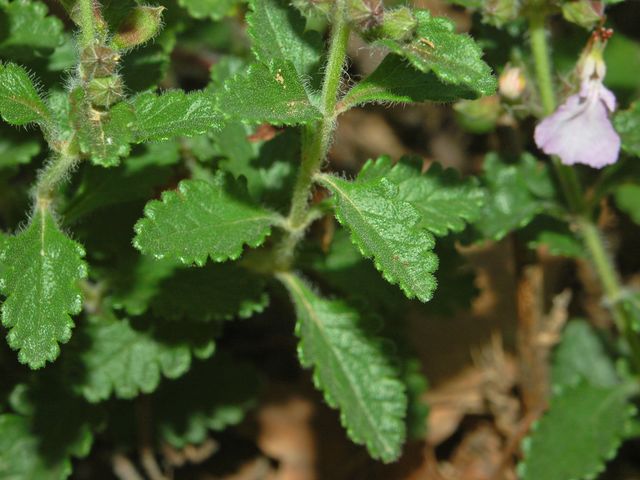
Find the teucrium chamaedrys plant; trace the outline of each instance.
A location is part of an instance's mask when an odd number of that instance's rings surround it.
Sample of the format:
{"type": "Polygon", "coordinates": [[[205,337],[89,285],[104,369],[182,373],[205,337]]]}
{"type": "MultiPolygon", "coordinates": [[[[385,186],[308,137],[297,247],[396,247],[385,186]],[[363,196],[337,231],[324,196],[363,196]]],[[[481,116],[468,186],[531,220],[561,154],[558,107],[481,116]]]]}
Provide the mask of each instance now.
{"type": "MultiPolygon", "coordinates": [[[[176,447],[202,442],[208,433],[238,422],[255,399],[258,380],[252,367],[217,349],[225,322],[262,313],[273,295],[286,294],[292,303],[300,364],[312,370],[314,383],[331,407],[336,408],[350,438],[384,463],[396,460],[408,435],[420,435],[425,413],[418,400],[425,385],[393,319],[400,317],[407,298],[445,312],[468,292],[457,270],[454,242],[497,240],[524,228],[531,246],[546,244],[554,254],[591,259],[624,343],[618,355],[631,374],[617,372],[592,330],[580,322],[571,323],[554,359],[550,410],[525,442],[521,472],[525,479],[573,479],[593,475],[620,445],[634,411],[630,403],[640,368],[639,301],[624,289],[595,222],[598,202],[612,192],[621,209],[632,211],[640,193],[626,172],[606,174],[585,196],[576,171],[553,158],[550,166],[521,148],[512,159],[493,151],[485,159],[481,176],[468,178],[416,157],[370,159],[351,180],[326,171],[325,164],[341,114],[369,103],[466,102],[490,97],[491,103],[459,103],[457,110],[495,105],[497,82],[476,41],[455,31],[454,22],[408,6],[389,8],[367,0],[262,0],[211,2],[184,0],[147,6],[131,1],[64,0],[60,2],[79,31],[72,37],[40,2],[0,0],[0,9],[11,33],[0,42],[0,115],[7,124],[38,126],[50,152],[31,189],[29,213],[13,235],[0,233],[0,292],[8,344],[31,369],[47,368],[16,383],[6,397],[0,388],[0,427],[0,477],[58,479],[71,474],[71,457],[88,455],[94,433],[107,421],[107,434],[125,444],[118,425],[128,414],[109,398],[138,399],[142,410],[154,408],[158,438],[176,447]],[[250,58],[225,56],[213,66],[208,87],[187,93],[179,89],[158,91],[178,36],[245,7],[250,58]],[[347,75],[347,46],[353,34],[385,56],[372,72],[356,82],[347,75]],[[34,72],[70,71],[64,87],[46,79],[47,93],[31,71],[20,64],[26,50],[46,59],[46,69],[34,62],[34,72]],[[309,227],[320,218],[333,217],[340,226],[323,252],[309,238],[309,227]],[[589,459],[544,460],[573,441],[589,459]],[[54,419],[71,408],[78,414],[63,432],[39,416],[45,410],[54,419]],[[257,126],[271,125],[273,139],[257,138],[257,126]],[[593,376],[577,359],[598,358],[593,376]],[[593,426],[581,430],[581,420],[593,412],[593,426]],[[323,200],[310,200],[318,190],[327,194],[323,200]],[[180,395],[188,388],[200,390],[197,395],[180,395]],[[327,25],[325,35],[311,26],[327,25]]],[[[556,104],[545,29],[546,16],[560,5],[567,19],[591,28],[601,16],[589,2],[502,1],[499,8],[471,0],[454,1],[482,11],[482,20],[500,28],[523,14],[528,20],[536,89],[525,111],[549,118],[538,127],[547,135],[566,116],[553,113],[556,104]]],[[[610,108],[602,106],[602,59],[584,81],[595,89],[570,96],[569,107],[588,98],[601,124],[609,127],[610,108]]],[[[20,137],[6,148],[0,138],[0,167],[29,163],[40,151],[39,142],[20,137]]],[[[613,118],[627,156],[638,156],[637,106],[613,118]]],[[[501,98],[513,108],[528,81],[522,65],[501,79],[501,98]]],[[[575,152],[563,142],[559,151],[540,139],[539,146],[549,153],[575,152]]],[[[141,451],[145,468],[155,468],[144,447],[141,451]]],[[[595,39],[602,48],[608,35],[597,29],[595,39]]]]}

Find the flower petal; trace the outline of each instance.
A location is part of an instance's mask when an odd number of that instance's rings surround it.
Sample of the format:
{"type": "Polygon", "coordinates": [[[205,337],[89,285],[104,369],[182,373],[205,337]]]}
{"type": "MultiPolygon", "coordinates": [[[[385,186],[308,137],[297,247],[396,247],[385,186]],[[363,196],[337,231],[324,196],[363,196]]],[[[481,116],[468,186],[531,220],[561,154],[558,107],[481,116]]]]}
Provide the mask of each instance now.
{"type": "Polygon", "coordinates": [[[621,140],[613,128],[608,115],[612,97],[615,105],[615,98],[611,92],[602,87],[602,91],[595,95],[590,95],[585,98],[577,94],[572,96],[555,112],[540,123],[535,130],[535,142],[546,154],[559,156],[563,164],[572,165],[578,163],[589,165],[595,168],[600,168],[617,161],[621,140]]]}

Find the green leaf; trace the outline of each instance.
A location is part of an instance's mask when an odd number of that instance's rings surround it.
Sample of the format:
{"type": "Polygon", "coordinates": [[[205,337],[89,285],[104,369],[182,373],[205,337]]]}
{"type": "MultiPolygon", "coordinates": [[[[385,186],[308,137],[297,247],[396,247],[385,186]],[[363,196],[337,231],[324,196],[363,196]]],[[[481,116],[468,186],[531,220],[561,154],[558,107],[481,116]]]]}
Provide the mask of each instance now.
{"type": "MultiPolygon", "coordinates": [[[[93,441],[93,433],[105,421],[101,408],[91,405],[72,392],[63,373],[57,365],[34,376],[30,376],[28,382],[15,386],[10,397],[11,408],[17,414],[11,423],[14,427],[20,425],[28,431],[27,435],[15,431],[16,436],[9,435],[9,439],[15,441],[19,438],[24,442],[18,456],[14,456],[11,447],[7,448],[3,445],[0,454],[0,478],[17,478],[26,480],[67,478],[72,468],[72,457],[81,458],[89,455],[93,441]],[[3,466],[8,466],[17,477],[4,475],[3,466]],[[31,446],[30,438],[35,440],[35,445],[31,446]]],[[[8,433],[0,426],[0,437],[5,438],[8,433]]]]}
{"type": "Polygon", "coordinates": [[[350,230],[353,242],[364,256],[368,258],[372,257],[376,267],[389,283],[398,284],[408,298],[416,297],[423,302],[430,300],[436,287],[436,281],[432,273],[437,269],[438,261],[433,251],[434,245],[433,236],[420,225],[421,215],[412,205],[399,198],[399,188],[393,183],[385,178],[371,180],[350,182],[328,175],[323,175],[320,180],[336,197],[336,216],[342,225],[350,230]]]}
{"type": "Polygon", "coordinates": [[[122,262],[115,266],[114,270],[107,271],[104,275],[109,279],[112,306],[117,309],[122,309],[129,315],[141,315],[147,311],[153,299],[159,295],[162,282],[173,274],[179,264],[173,260],[158,260],[152,257],[138,254],[135,258],[125,257],[122,262]]]}
{"type": "Polygon", "coordinates": [[[1,414],[0,419],[0,478],[8,480],[29,480],[33,479],[44,480],[64,480],[72,474],[71,458],[66,457],[55,462],[47,461],[40,450],[40,438],[37,433],[32,431],[29,420],[23,416],[12,414],[1,414]]]}
{"type": "Polygon", "coordinates": [[[451,102],[461,99],[474,99],[479,97],[478,92],[465,86],[451,85],[443,82],[432,72],[423,72],[415,68],[399,55],[389,54],[383,60],[373,73],[357,84],[349,91],[341,101],[339,107],[340,111],[345,111],[355,106],[370,103],[410,103],[430,101],[437,102],[451,102]]]}
{"type": "Polygon", "coordinates": [[[40,1],[14,1],[0,0],[0,16],[5,16],[0,23],[2,27],[2,37],[0,37],[0,56],[5,58],[9,57],[21,60],[32,60],[34,56],[49,53],[62,44],[65,39],[63,33],[63,25],[60,19],[54,16],[48,16],[48,7],[40,1]]]}
{"type": "Polygon", "coordinates": [[[180,136],[192,136],[221,128],[222,116],[216,106],[215,96],[208,92],[201,92],[185,93],[179,89],[158,95],[148,92],[140,94],[129,101],[135,113],[135,122],[132,126],[134,138],[137,143],[164,140],[180,136]]]}
{"type": "Polygon", "coordinates": [[[64,218],[66,223],[71,224],[76,220],[96,211],[115,205],[140,200],[145,200],[153,196],[165,185],[170,181],[174,173],[171,166],[179,161],[179,145],[175,143],[151,143],[136,149],[126,160],[123,165],[106,170],[98,167],[87,167],[82,173],[78,187],[71,201],[64,210],[64,218]]]}
{"type": "Polygon", "coordinates": [[[640,225],[640,185],[629,183],[621,184],[615,189],[614,194],[616,205],[630,217],[636,224],[640,225]]]}
{"type": "Polygon", "coordinates": [[[157,419],[158,429],[161,436],[176,448],[183,448],[190,444],[195,445],[205,442],[209,430],[220,431],[241,421],[256,402],[260,383],[258,373],[253,366],[232,357],[224,352],[217,352],[210,361],[196,365],[181,379],[163,384],[154,397],[154,415],[157,419]],[[185,392],[198,392],[198,395],[185,395],[185,392]]]}
{"type": "Polygon", "coordinates": [[[552,255],[573,258],[585,258],[587,254],[580,238],[570,228],[566,222],[542,215],[539,215],[526,227],[522,230],[522,235],[527,243],[527,246],[532,249],[543,247],[552,255]]]}
{"type": "Polygon", "coordinates": [[[624,437],[626,428],[636,411],[627,399],[627,391],[622,387],[603,387],[582,383],[564,389],[551,399],[549,411],[534,425],[532,434],[523,441],[524,460],[518,467],[519,477],[523,480],[560,480],[593,478],[604,469],[605,462],[614,456],[624,437]]]}
{"type": "Polygon", "coordinates": [[[248,33],[252,40],[252,49],[258,61],[267,64],[273,59],[282,59],[290,61],[300,75],[310,74],[319,62],[323,46],[322,39],[319,33],[305,30],[305,20],[297,11],[281,0],[250,0],[251,11],[247,17],[248,33]]]}
{"type": "Polygon", "coordinates": [[[261,63],[252,64],[245,72],[237,75],[226,82],[224,91],[219,93],[219,108],[228,115],[237,119],[257,123],[266,122],[276,125],[292,125],[309,123],[321,118],[321,112],[312,104],[304,85],[300,80],[293,64],[288,61],[276,60],[268,66],[261,63]]]}
{"type": "Polygon", "coordinates": [[[484,239],[499,240],[512,231],[526,226],[540,212],[551,213],[556,206],[552,202],[555,194],[553,184],[547,167],[539,162],[531,155],[525,154],[514,164],[507,163],[496,154],[488,154],[484,163],[484,173],[482,180],[488,192],[488,200],[479,219],[473,224],[484,239]]]}
{"type": "Polygon", "coordinates": [[[419,224],[438,236],[448,235],[449,231],[460,232],[465,228],[467,222],[475,221],[479,216],[485,203],[485,194],[474,177],[463,181],[454,169],[443,169],[439,163],[433,163],[425,174],[421,173],[423,161],[418,157],[403,157],[395,166],[389,157],[381,157],[374,161],[370,160],[366,163],[358,177],[359,180],[368,181],[385,177],[399,187],[398,198],[412,204],[422,216],[419,224]]]}
{"type": "Polygon", "coordinates": [[[462,86],[476,92],[480,95],[489,95],[495,92],[497,84],[490,67],[482,60],[482,51],[470,36],[463,34],[456,34],[454,22],[440,17],[433,17],[427,10],[415,10],[414,14],[418,22],[414,38],[405,44],[389,38],[377,41],[388,48],[394,53],[406,57],[414,67],[423,72],[433,71],[443,82],[453,85],[462,86]]]}
{"type": "Polygon", "coordinates": [[[16,129],[10,127],[0,122],[0,169],[7,168],[29,163],[32,159],[40,153],[41,149],[40,141],[32,135],[26,135],[16,129]]]}
{"type": "Polygon", "coordinates": [[[120,159],[128,155],[130,151],[130,144],[133,140],[132,127],[135,122],[134,113],[129,105],[122,101],[107,112],[101,112],[90,109],[86,104],[84,94],[81,89],[76,89],[71,95],[75,97],[76,107],[72,109],[71,117],[76,127],[81,150],[90,157],[93,164],[108,167],[118,166],[120,159]]]}
{"type": "Polygon", "coordinates": [[[186,264],[196,263],[203,266],[208,256],[217,262],[239,258],[245,244],[254,248],[262,244],[271,231],[271,227],[277,220],[276,214],[252,203],[243,185],[233,181],[226,175],[219,173],[211,183],[200,180],[188,180],[180,182],[177,191],[163,192],[162,201],[150,201],[145,208],[145,217],[136,224],[134,246],[144,253],[160,258],[177,259],[186,264]]]}
{"type": "Polygon", "coordinates": [[[142,393],[150,393],[158,387],[162,376],[169,378],[178,378],[190,369],[192,353],[202,357],[210,356],[214,349],[213,338],[218,325],[204,325],[205,329],[194,329],[188,325],[183,324],[180,331],[157,322],[150,324],[135,324],[127,319],[119,319],[109,312],[105,312],[100,316],[90,317],[87,323],[78,335],[79,339],[74,345],[70,345],[69,354],[65,359],[71,372],[69,379],[77,390],[90,402],[104,401],[114,394],[117,398],[133,398],[142,393]]]}
{"type": "Polygon", "coordinates": [[[615,129],[620,135],[622,143],[622,149],[631,155],[638,156],[640,157],[640,101],[635,101],[628,110],[618,112],[615,116],[613,122],[615,129]]]}
{"type": "Polygon", "coordinates": [[[10,330],[7,339],[10,347],[19,351],[19,362],[27,364],[33,369],[42,368],[46,362],[55,360],[61,352],[58,343],[68,342],[74,324],[71,315],[79,313],[82,307],[82,295],[77,283],[87,275],[87,267],[83,261],[84,249],[59,230],[51,213],[38,209],[32,218],[30,225],[17,236],[8,238],[0,251],[0,263],[4,263],[4,269],[0,271],[0,290],[7,298],[2,306],[2,324],[10,330]]]}
{"type": "Polygon", "coordinates": [[[334,234],[329,251],[325,252],[319,249],[309,253],[308,264],[311,271],[318,276],[334,290],[352,303],[356,304],[365,303],[374,311],[386,315],[401,316],[408,305],[406,299],[398,289],[390,288],[387,282],[381,277],[372,264],[363,257],[351,241],[349,231],[340,227],[334,234]],[[352,288],[354,284],[359,285],[357,289],[352,288]]]}
{"type": "Polygon", "coordinates": [[[182,7],[186,9],[191,16],[197,19],[209,18],[213,20],[219,20],[231,13],[235,7],[242,3],[241,0],[178,0],[178,4],[182,7]]]}
{"type": "Polygon", "coordinates": [[[300,279],[290,274],[283,274],[279,276],[289,291],[296,309],[297,318],[296,333],[300,339],[298,350],[302,366],[314,368],[314,384],[322,390],[329,405],[340,410],[341,422],[354,442],[365,445],[372,457],[388,462],[394,461],[399,457],[406,434],[404,420],[407,407],[407,400],[404,387],[390,361],[385,355],[381,342],[367,334],[362,328],[360,316],[346,304],[340,301],[329,301],[318,296],[300,279]]]}
{"type": "Polygon", "coordinates": [[[8,63],[4,64],[0,63],[0,116],[8,123],[15,125],[23,125],[35,122],[50,121],[50,112],[39,95],[35,86],[26,70],[22,67],[12,63],[8,63]]]}
{"type": "Polygon", "coordinates": [[[152,308],[157,316],[176,320],[187,318],[196,321],[227,320],[237,317],[247,318],[264,310],[270,301],[265,291],[265,279],[249,272],[233,264],[210,264],[200,268],[182,268],[173,275],[165,279],[159,287],[159,292],[151,302],[152,308]]]}
{"type": "Polygon", "coordinates": [[[593,328],[584,320],[574,320],[569,322],[563,333],[562,340],[554,352],[552,367],[552,385],[555,389],[577,384],[583,381],[595,386],[611,387],[619,383],[615,367],[611,358],[606,353],[601,342],[593,328]]]}

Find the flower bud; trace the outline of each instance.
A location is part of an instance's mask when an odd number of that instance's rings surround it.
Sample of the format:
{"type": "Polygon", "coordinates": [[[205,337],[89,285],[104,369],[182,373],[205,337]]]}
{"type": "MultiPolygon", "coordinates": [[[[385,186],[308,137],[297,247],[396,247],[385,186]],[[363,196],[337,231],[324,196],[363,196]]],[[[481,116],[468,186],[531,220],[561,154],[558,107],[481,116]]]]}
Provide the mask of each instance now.
{"type": "Polygon", "coordinates": [[[107,77],[115,73],[120,57],[118,53],[111,48],[103,45],[96,44],[85,48],[80,55],[80,62],[83,78],[88,79],[99,77],[107,77]]]}
{"type": "Polygon", "coordinates": [[[142,44],[153,38],[160,30],[162,22],[162,13],[165,9],[164,7],[136,6],[125,18],[118,27],[112,41],[112,45],[115,49],[120,50],[133,48],[142,44]]]}
{"type": "Polygon", "coordinates": [[[87,88],[88,97],[93,105],[101,107],[109,107],[123,98],[123,83],[121,78],[117,75],[112,75],[108,77],[95,78],[90,81],[87,88]]]}
{"type": "Polygon", "coordinates": [[[508,100],[513,101],[517,100],[520,98],[526,87],[526,78],[521,68],[515,67],[507,66],[501,74],[499,78],[499,92],[502,97],[508,100]]]}
{"type": "Polygon", "coordinates": [[[405,7],[401,7],[396,9],[385,12],[381,30],[383,38],[387,38],[402,42],[407,40],[413,37],[417,25],[417,21],[414,17],[411,9],[405,7]]]}

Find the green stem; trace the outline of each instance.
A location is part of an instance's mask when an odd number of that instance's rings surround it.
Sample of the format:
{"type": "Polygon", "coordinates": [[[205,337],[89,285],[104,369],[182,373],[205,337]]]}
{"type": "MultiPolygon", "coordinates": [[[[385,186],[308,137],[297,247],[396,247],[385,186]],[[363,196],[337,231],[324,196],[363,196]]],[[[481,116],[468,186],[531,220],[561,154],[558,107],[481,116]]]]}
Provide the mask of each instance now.
{"type": "Polygon", "coordinates": [[[66,153],[61,153],[47,164],[40,175],[35,191],[37,208],[42,209],[48,208],[51,203],[53,195],[59,183],[65,179],[68,173],[76,164],[79,159],[78,155],[73,155],[66,153]]]}
{"type": "MultiPolygon", "coordinates": [[[[630,347],[634,364],[640,373],[640,340],[632,327],[633,320],[629,315],[620,300],[623,295],[623,288],[612,259],[606,248],[604,241],[597,227],[588,214],[588,206],[585,201],[582,189],[574,169],[562,164],[556,156],[552,160],[558,179],[571,212],[576,216],[577,225],[589,254],[594,268],[599,278],[613,317],[617,327],[624,336],[630,347]]],[[[545,17],[541,15],[533,15],[530,20],[530,32],[531,46],[535,65],[537,82],[544,115],[549,115],[556,109],[556,103],[552,77],[549,50],[545,25],[545,17]]]]}
{"type": "Polygon", "coordinates": [[[309,210],[309,198],[313,182],[313,176],[319,171],[326,156],[331,143],[336,124],[336,106],[343,75],[343,69],[346,58],[346,52],[350,31],[346,16],[345,0],[337,0],[334,5],[332,27],[328,59],[326,65],[321,97],[322,120],[303,128],[302,135],[302,141],[301,164],[293,191],[290,211],[287,220],[288,230],[280,248],[281,263],[287,266],[293,257],[293,251],[302,235],[302,231],[307,224],[307,218],[309,210]]]}
{"type": "Polygon", "coordinates": [[[94,0],[79,0],[79,16],[78,20],[80,25],[82,46],[85,47],[89,46],[93,44],[96,36],[96,32],[94,18],[94,0]]]}

